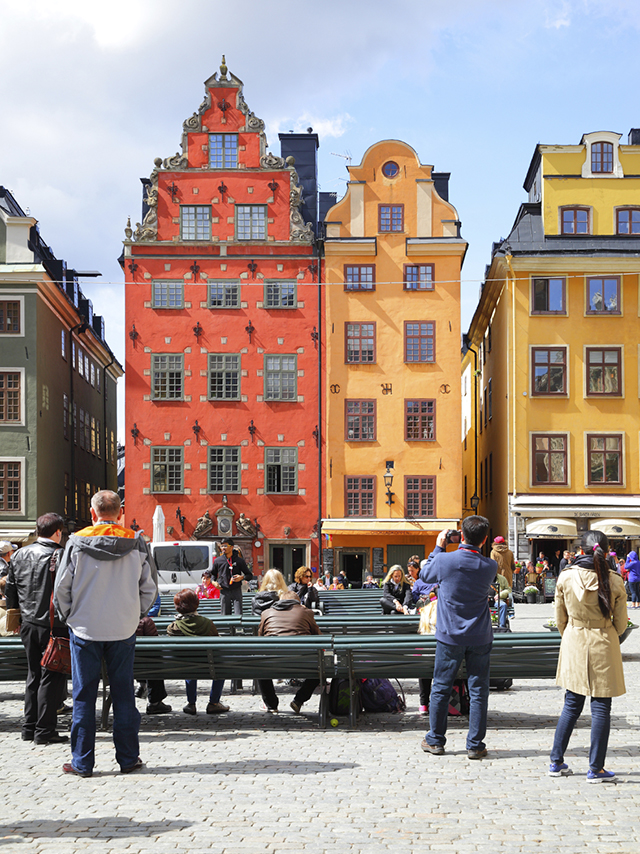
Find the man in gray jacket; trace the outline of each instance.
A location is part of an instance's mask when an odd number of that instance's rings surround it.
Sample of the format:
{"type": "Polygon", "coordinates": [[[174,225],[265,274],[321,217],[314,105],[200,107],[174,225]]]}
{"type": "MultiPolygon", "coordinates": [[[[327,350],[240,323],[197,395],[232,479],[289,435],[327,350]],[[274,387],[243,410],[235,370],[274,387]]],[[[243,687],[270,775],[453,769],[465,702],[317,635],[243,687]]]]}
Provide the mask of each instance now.
{"type": "Polygon", "coordinates": [[[113,737],[117,760],[123,774],[135,771],[144,765],[139,756],[139,732],[140,716],[135,704],[133,673],[136,627],[157,598],[157,573],[144,539],[120,524],[123,516],[120,499],[116,493],[105,490],[95,494],[90,502],[93,524],[69,538],[55,586],[54,605],[69,627],[73,675],[73,714],[71,732],[72,762],[63,765],[63,772],[90,778],[95,762],[95,708],[103,658],[106,664],[113,706],[113,737]]]}

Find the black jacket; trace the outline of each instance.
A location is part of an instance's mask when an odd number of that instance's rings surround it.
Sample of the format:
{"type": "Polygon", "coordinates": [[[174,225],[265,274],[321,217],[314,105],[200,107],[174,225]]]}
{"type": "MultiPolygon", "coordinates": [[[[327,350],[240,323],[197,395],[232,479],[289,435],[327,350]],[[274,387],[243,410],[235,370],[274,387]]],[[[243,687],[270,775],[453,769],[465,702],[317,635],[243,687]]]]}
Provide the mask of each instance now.
{"type": "Polygon", "coordinates": [[[261,616],[264,611],[271,607],[274,603],[278,601],[278,593],[275,591],[262,591],[255,594],[252,599],[251,604],[252,616],[261,616]]]}
{"type": "MultiPolygon", "coordinates": [[[[50,570],[51,557],[58,551],[58,564],[64,551],[52,541],[38,539],[34,544],[19,549],[10,561],[5,594],[8,608],[20,608],[22,622],[48,627],[50,623],[50,604],[52,589],[52,574],[50,570]]],[[[60,627],[65,625],[55,616],[53,626],[60,627]]]]}
{"type": "Polygon", "coordinates": [[[392,610],[395,610],[395,601],[397,600],[400,604],[409,608],[414,606],[411,593],[411,587],[408,583],[404,582],[397,586],[393,581],[387,581],[383,587],[383,596],[381,597],[392,610]]]}
{"type": "Polygon", "coordinates": [[[288,589],[296,593],[300,597],[301,604],[310,609],[320,609],[320,598],[317,589],[312,585],[302,584],[295,582],[290,584],[288,589]]]}
{"type": "Polygon", "coordinates": [[[233,552],[230,566],[227,557],[223,555],[216,558],[213,563],[212,570],[212,578],[218,582],[223,591],[241,591],[242,581],[230,582],[231,575],[243,574],[247,583],[253,579],[253,575],[247,566],[244,560],[237,552],[233,552]]]}

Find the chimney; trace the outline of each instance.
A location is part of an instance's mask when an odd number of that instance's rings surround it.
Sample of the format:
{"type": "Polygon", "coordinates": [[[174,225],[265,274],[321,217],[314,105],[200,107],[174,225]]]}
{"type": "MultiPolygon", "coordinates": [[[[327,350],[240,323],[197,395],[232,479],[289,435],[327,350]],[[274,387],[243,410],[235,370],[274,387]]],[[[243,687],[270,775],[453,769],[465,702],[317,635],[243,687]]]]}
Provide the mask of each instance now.
{"type": "Polygon", "coordinates": [[[640,145],[640,128],[633,128],[629,130],[628,141],[628,145],[640,145]]]}
{"type": "Polygon", "coordinates": [[[298,175],[302,189],[302,204],[300,210],[304,223],[312,223],[313,233],[317,235],[317,225],[318,221],[317,210],[318,200],[317,177],[317,150],[319,146],[318,136],[309,128],[307,133],[279,133],[282,159],[293,155],[295,162],[294,167],[298,175]]]}

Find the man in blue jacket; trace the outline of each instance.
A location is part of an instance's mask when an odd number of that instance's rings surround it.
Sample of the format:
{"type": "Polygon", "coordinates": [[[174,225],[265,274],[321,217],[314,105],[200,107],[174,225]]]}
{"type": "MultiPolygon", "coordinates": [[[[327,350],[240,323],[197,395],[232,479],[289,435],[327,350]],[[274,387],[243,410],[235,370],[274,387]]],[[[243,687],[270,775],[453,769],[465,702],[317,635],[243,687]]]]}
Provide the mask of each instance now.
{"type": "Polygon", "coordinates": [[[455,552],[445,553],[447,530],[439,534],[433,551],[422,565],[420,578],[428,584],[438,584],[437,622],[435,636],[437,643],[429,710],[430,728],[421,744],[423,751],[442,756],[445,751],[448,706],[452,687],[462,661],[466,662],[470,701],[469,729],[466,744],[469,759],[480,759],[487,755],[484,739],[486,732],[489,689],[490,658],[493,636],[487,593],[497,571],[497,562],[481,555],[480,549],[485,542],[489,531],[489,520],[480,516],[469,516],[462,521],[462,542],[455,552]]]}

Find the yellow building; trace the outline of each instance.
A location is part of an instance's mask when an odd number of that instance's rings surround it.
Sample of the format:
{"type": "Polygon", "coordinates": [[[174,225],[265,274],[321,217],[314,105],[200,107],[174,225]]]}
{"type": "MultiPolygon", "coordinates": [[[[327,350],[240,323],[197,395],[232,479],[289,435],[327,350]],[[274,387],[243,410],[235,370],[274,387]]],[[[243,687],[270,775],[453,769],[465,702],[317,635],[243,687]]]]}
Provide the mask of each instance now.
{"type": "Polygon", "coordinates": [[[479,497],[479,511],[492,522],[492,534],[505,536],[518,558],[543,553],[552,558],[557,551],[571,547],[588,528],[603,530],[623,554],[640,543],[639,398],[638,277],[640,269],[640,130],[631,130],[628,145],[620,144],[620,134],[601,132],[586,134],[579,145],[537,145],[524,183],[530,199],[521,207],[509,237],[495,245],[479,302],[464,343],[462,371],[463,430],[463,491],[469,511],[474,493],[479,497]]]}
{"type": "Polygon", "coordinates": [[[438,531],[458,524],[461,515],[460,399],[459,343],[460,339],[460,270],[468,244],[460,237],[460,224],[456,210],[448,201],[448,173],[436,173],[431,166],[421,164],[415,151],[402,141],[386,140],[369,147],[360,165],[351,167],[346,195],[327,213],[324,268],[326,369],[325,448],[326,517],[323,522],[325,568],[342,569],[356,583],[370,573],[378,577],[393,563],[405,564],[408,556],[429,554],[438,531]]]}

